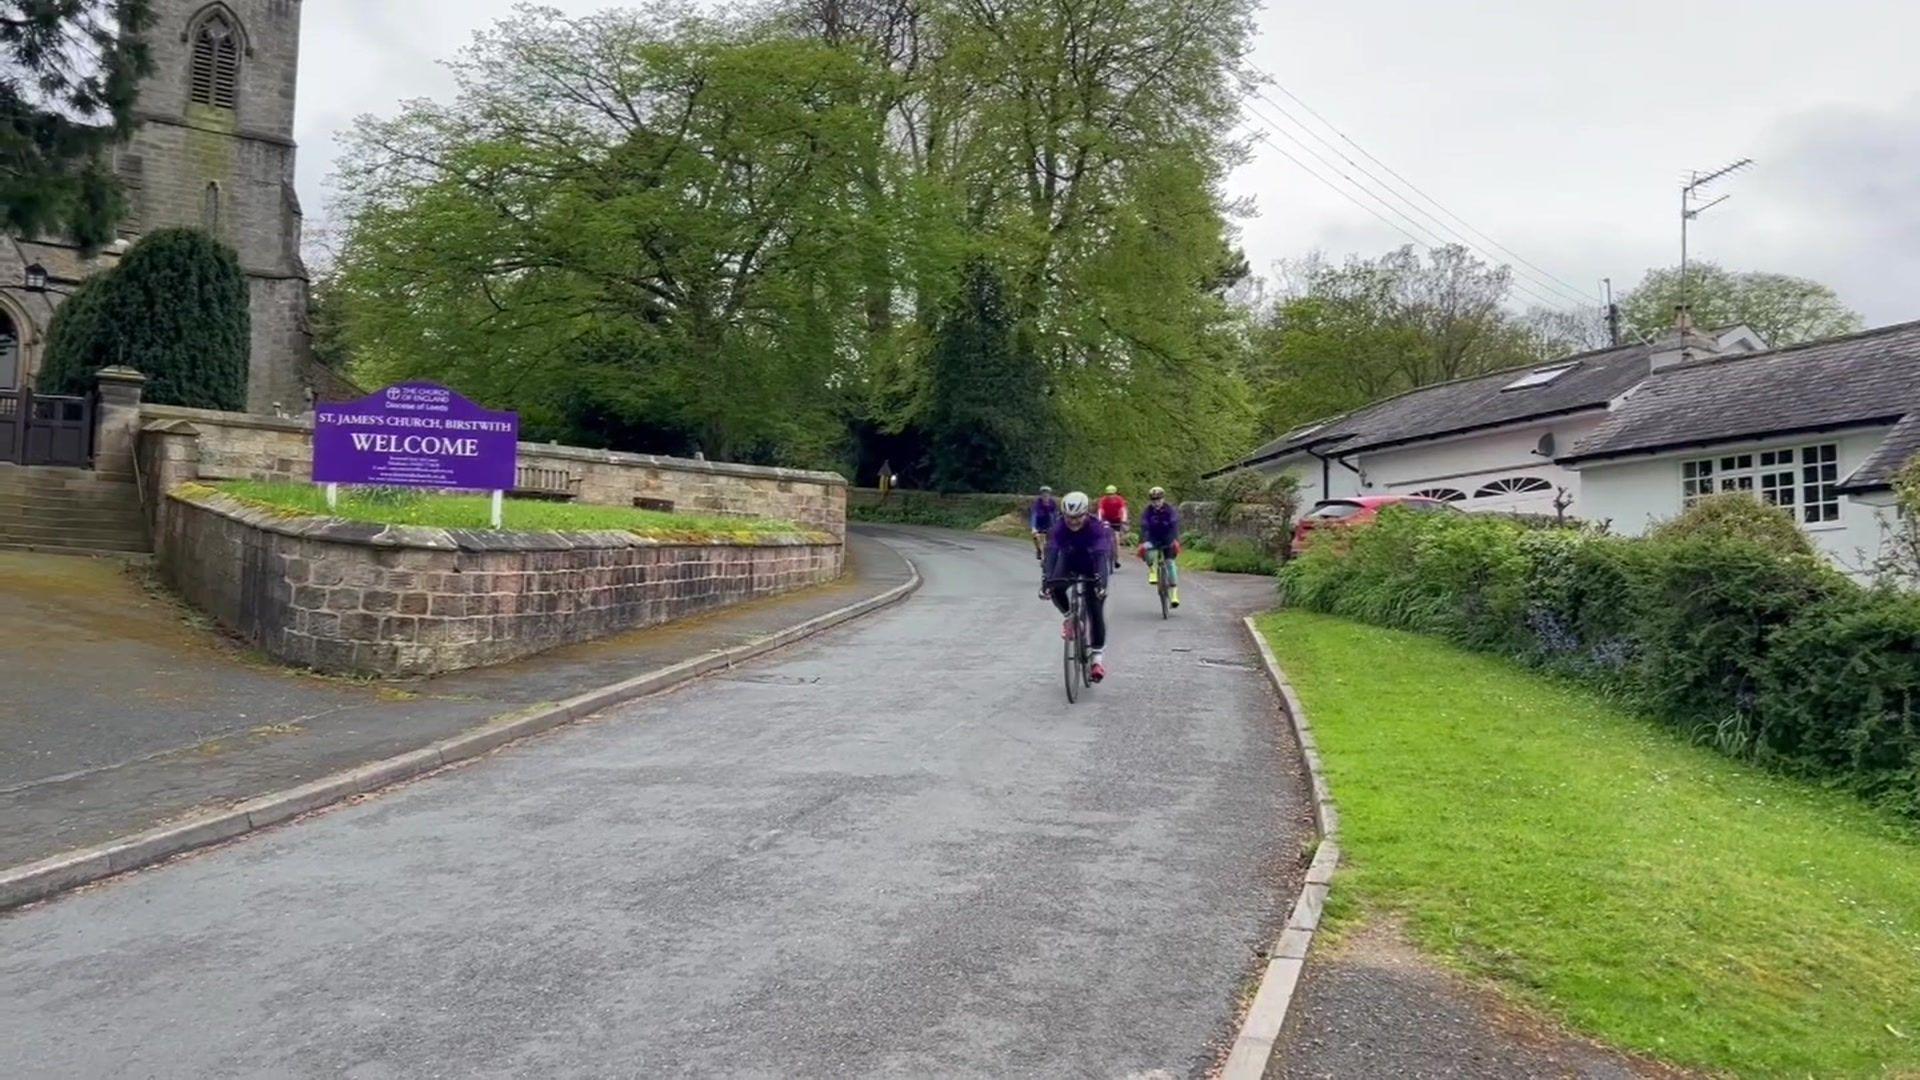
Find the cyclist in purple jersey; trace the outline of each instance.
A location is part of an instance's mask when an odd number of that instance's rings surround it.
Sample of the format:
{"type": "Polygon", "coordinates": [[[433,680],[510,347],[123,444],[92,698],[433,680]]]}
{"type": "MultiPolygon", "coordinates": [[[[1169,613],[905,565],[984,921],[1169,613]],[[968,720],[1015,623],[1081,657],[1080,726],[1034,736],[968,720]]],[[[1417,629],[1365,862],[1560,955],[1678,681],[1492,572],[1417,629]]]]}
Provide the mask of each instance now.
{"type": "MultiPolygon", "coordinates": [[[[1088,591],[1087,608],[1090,633],[1089,678],[1096,683],[1105,678],[1103,657],[1107,633],[1104,604],[1115,551],[1112,531],[1091,516],[1088,496],[1076,490],[1061,500],[1061,513],[1050,532],[1043,565],[1043,594],[1064,615],[1070,611],[1068,588],[1073,577],[1094,578],[1095,586],[1088,591]]],[[[1069,621],[1063,624],[1062,637],[1071,637],[1073,629],[1069,621]]]]}
{"type": "Polygon", "coordinates": [[[1043,485],[1030,509],[1030,527],[1037,559],[1044,559],[1044,543],[1059,515],[1059,505],[1053,494],[1051,487],[1043,485]]]}
{"type": "Polygon", "coordinates": [[[1178,587],[1177,556],[1179,547],[1180,523],[1178,510],[1167,500],[1164,488],[1156,486],[1149,491],[1149,503],[1141,518],[1142,551],[1149,555],[1156,551],[1162,556],[1159,566],[1149,563],[1149,586],[1157,585],[1160,572],[1166,574],[1169,591],[1169,604],[1176,608],[1180,606],[1178,587]]]}

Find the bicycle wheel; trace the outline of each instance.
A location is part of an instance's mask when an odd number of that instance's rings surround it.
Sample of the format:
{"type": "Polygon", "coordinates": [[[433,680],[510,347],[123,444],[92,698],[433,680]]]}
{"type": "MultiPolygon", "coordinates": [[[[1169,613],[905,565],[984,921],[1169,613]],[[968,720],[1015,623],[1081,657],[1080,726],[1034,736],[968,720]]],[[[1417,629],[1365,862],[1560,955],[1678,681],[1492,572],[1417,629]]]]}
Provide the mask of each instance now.
{"type": "Polygon", "coordinates": [[[1067,699],[1071,705],[1077,701],[1076,667],[1079,655],[1079,622],[1078,601],[1076,597],[1071,610],[1073,633],[1063,641],[1063,666],[1067,699]]]}
{"type": "Polygon", "coordinates": [[[1090,645],[1092,635],[1088,610],[1085,600],[1085,591],[1089,586],[1081,584],[1081,599],[1078,611],[1078,629],[1077,634],[1080,643],[1079,654],[1079,669],[1083,686],[1089,688],[1094,684],[1091,675],[1090,645]]]}

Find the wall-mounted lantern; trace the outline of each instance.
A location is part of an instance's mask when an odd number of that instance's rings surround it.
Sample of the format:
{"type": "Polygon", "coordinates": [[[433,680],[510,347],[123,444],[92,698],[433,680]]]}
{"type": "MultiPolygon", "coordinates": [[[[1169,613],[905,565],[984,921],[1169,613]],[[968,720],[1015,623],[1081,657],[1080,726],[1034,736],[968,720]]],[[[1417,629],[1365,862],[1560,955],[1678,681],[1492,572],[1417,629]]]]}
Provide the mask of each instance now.
{"type": "Polygon", "coordinates": [[[37,292],[46,291],[48,284],[48,275],[46,270],[41,264],[29,264],[24,270],[24,285],[27,290],[37,292]]]}

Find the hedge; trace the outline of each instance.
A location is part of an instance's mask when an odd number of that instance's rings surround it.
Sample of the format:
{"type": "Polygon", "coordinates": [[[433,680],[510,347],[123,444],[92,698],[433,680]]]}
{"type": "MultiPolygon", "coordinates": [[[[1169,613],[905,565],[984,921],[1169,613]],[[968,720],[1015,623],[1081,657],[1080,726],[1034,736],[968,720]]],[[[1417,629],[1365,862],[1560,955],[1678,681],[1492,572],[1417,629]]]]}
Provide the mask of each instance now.
{"type": "Polygon", "coordinates": [[[895,490],[883,501],[874,489],[854,489],[849,496],[848,518],[860,522],[929,525],[970,531],[1008,513],[1025,512],[1030,506],[1034,496],[1007,494],[946,494],[922,491],[895,490]]]}
{"type": "Polygon", "coordinates": [[[1920,597],[1890,588],[1862,588],[1812,554],[1759,538],[1765,530],[1675,529],[1641,540],[1571,530],[1537,530],[1487,517],[1388,512],[1370,527],[1353,529],[1334,542],[1318,542],[1279,572],[1283,596],[1293,605],[1388,626],[1424,632],[1600,685],[1682,732],[1735,757],[1850,789],[1910,817],[1920,815],[1920,597]]]}
{"type": "Polygon", "coordinates": [[[97,370],[112,365],[132,366],[147,377],[143,398],[153,403],[235,411],[245,409],[250,345],[249,285],[234,253],[226,245],[199,230],[176,228],[153,232],[134,245],[114,269],[90,279],[59,311],[49,329],[43,383],[55,393],[84,393],[92,387],[97,370]]]}

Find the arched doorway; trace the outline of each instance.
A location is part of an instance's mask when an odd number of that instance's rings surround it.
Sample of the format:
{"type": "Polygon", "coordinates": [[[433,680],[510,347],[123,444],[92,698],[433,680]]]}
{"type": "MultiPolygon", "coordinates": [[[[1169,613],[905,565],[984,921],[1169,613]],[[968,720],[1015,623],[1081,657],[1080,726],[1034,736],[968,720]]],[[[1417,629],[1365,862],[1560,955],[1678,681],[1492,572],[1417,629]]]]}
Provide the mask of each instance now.
{"type": "Polygon", "coordinates": [[[5,309],[0,307],[0,390],[13,390],[19,387],[24,377],[22,338],[17,325],[5,309]]]}

